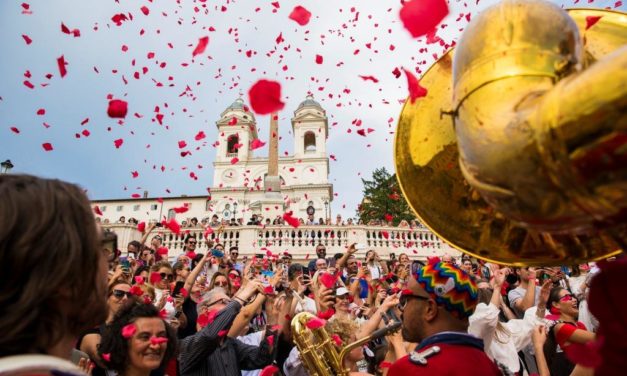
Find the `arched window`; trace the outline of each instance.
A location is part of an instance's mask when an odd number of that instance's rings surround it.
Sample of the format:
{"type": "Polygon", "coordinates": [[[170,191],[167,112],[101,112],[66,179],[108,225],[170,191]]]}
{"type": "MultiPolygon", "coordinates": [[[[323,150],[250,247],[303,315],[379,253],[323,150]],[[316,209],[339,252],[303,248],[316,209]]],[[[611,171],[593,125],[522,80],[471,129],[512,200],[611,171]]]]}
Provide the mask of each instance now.
{"type": "Polygon", "coordinates": [[[238,146],[235,145],[239,144],[239,138],[237,134],[228,137],[227,142],[227,154],[231,155],[232,154],[237,154],[238,152],[238,146]]]}
{"type": "Polygon", "coordinates": [[[305,133],[304,138],[304,148],[305,152],[315,152],[316,150],[316,138],[315,134],[311,131],[309,131],[305,133]]]}

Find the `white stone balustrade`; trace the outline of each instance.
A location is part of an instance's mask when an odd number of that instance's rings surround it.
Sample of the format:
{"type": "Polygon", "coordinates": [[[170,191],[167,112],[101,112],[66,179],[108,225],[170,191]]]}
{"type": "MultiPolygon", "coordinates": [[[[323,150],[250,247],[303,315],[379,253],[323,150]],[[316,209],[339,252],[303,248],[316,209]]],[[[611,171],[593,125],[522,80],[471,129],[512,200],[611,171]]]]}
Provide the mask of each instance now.
{"type": "MultiPolygon", "coordinates": [[[[451,247],[426,228],[422,227],[413,229],[392,227],[353,225],[349,226],[301,226],[294,228],[284,225],[278,226],[252,226],[226,227],[219,234],[216,228],[209,238],[215,240],[219,237],[218,241],[228,250],[231,246],[238,246],[240,257],[263,253],[270,251],[274,254],[290,253],[295,261],[302,262],[310,257],[315,257],[315,246],[322,243],[327,249],[327,258],[337,253],[343,253],[349,244],[356,243],[364,244],[367,249],[358,251],[357,258],[363,258],[367,250],[374,249],[386,260],[391,252],[397,256],[401,253],[407,253],[412,260],[424,260],[428,257],[448,253],[455,257],[461,253],[451,247]]],[[[153,235],[159,234],[163,239],[163,245],[169,249],[169,258],[173,259],[182,253],[184,240],[188,233],[202,240],[204,229],[198,228],[183,228],[178,235],[165,228],[156,228],[148,238],[148,243],[153,235]]],[[[101,226],[118,234],[118,246],[125,255],[126,245],[133,240],[140,240],[142,235],[135,227],[125,224],[109,224],[101,226]]],[[[205,252],[207,247],[204,241],[199,241],[197,248],[197,252],[205,252]]]]}

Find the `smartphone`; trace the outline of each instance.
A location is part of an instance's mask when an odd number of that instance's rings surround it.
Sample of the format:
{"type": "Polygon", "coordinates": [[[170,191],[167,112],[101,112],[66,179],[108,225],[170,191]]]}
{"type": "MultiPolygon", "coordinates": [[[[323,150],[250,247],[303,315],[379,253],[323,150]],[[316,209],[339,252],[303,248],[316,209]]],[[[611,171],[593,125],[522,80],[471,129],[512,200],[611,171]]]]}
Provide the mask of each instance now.
{"type": "Polygon", "coordinates": [[[355,249],[358,250],[365,250],[367,248],[365,244],[358,243],[355,245],[355,249]]]}
{"type": "Polygon", "coordinates": [[[212,249],[211,252],[212,256],[214,256],[220,258],[224,257],[224,252],[221,251],[217,249],[212,249]]]}
{"type": "Polygon", "coordinates": [[[174,316],[174,317],[178,319],[182,314],[184,312],[180,311],[177,311],[174,316]]]}
{"type": "Polygon", "coordinates": [[[182,290],[186,282],[182,281],[177,281],[174,287],[172,294],[172,296],[176,296],[180,294],[181,288],[182,290]]]}
{"type": "Polygon", "coordinates": [[[161,227],[164,225],[160,222],[157,222],[155,225],[155,227],[161,227]]]}
{"type": "Polygon", "coordinates": [[[127,274],[129,274],[131,270],[131,268],[130,263],[126,257],[120,257],[120,264],[124,273],[127,274]]]}

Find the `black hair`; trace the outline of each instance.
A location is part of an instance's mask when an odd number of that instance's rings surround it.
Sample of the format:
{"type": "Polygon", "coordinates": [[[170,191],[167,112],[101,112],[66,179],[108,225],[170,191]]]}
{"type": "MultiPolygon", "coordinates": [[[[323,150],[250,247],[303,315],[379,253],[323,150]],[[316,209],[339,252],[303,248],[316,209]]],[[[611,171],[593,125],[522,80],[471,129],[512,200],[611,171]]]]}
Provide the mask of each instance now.
{"type": "Polygon", "coordinates": [[[229,252],[233,251],[234,250],[240,251],[238,250],[240,249],[236,246],[233,246],[229,248],[229,252]]]}
{"type": "MultiPolygon", "coordinates": [[[[130,300],[120,308],[110,325],[106,327],[102,336],[101,342],[98,346],[98,353],[101,358],[103,354],[109,354],[109,360],[104,362],[107,368],[118,372],[118,374],[123,374],[126,370],[130,362],[128,353],[129,349],[128,344],[129,341],[121,335],[122,328],[140,318],[157,318],[161,319],[158,309],[151,304],[136,303],[134,300],[130,300]]],[[[162,360],[160,368],[164,367],[175,354],[177,347],[177,339],[175,330],[163,320],[166,331],[166,335],[168,340],[165,354],[162,360]]]]}
{"type": "Polygon", "coordinates": [[[186,243],[191,239],[197,239],[195,235],[191,234],[189,234],[185,237],[184,242],[185,243],[186,243]]]}
{"type": "Polygon", "coordinates": [[[137,250],[137,253],[140,253],[142,250],[142,245],[139,241],[135,240],[132,241],[128,243],[129,247],[130,245],[134,246],[137,250]]]}
{"type": "Polygon", "coordinates": [[[140,276],[141,273],[145,271],[149,273],[150,273],[150,269],[149,266],[144,265],[137,268],[134,274],[134,277],[140,276]]]}
{"type": "Polygon", "coordinates": [[[336,261],[342,258],[343,257],[343,253],[335,253],[333,257],[336,261]]]}
{"type": "Polygon", "coordinates": [[[304,267],[302,264],[297,263],[293,263],[289,266],[288,271],[288,280],[291,281],[295,278],[296,274],[303,271],[304,267]]]}

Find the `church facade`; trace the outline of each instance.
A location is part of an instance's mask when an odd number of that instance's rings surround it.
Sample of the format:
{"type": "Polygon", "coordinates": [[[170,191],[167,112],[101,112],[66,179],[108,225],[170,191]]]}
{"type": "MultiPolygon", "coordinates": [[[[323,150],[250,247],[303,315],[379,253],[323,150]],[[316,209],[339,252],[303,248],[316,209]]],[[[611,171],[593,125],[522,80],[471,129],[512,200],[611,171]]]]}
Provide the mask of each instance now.
{"type": "MultiPolygon", "coordinates": [[[[286,212],[292,211],[292,216],[306,221],[308,217],[315,220],[331,218],[331,203],[333,199],[333,188],[328,179],[329,171],[329,159],[326,148],[328,133],[328,119],[325,110],[309,95],[295,110],[291,122],[293,137],[293,154],[280,156],[278,152],[278,127],[273,131],[271,126],[269,134],[259,136],[260,130],[253,113],[249,111],[243,100],[239,98],[223,111],[217,123],[216,155],[213,164],[214,169],[211,193],[205,196],[188,196],[164,198],[162,202],[156,202],[154,198],[147,197],[135,199],[109,200],[95,200],[103,214],[101,220],[115,224],[122,217],[135,218],[141,221],[155,221],[164,217],[175,218],[180,222],[195,218],[199,221],[214,215],[229,221],[233,218],[245,224],[253,214],[272,220],[286,212]],[[278,182],[273,191],[268,188],[268,172],[273,163],[278,182]],[[263,145],[269,149],[268,157],[255,156],[256,149],[263,145]],[[182,214],[176,214],[173,209],[186,206],[190,209],[182,214]]],[[[272,121],[278,122],[275,114],[270,116],[272,121]]]]}

